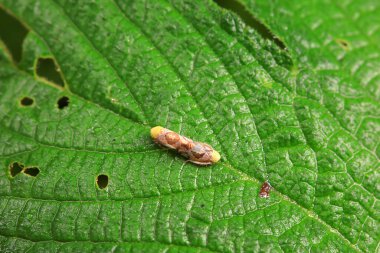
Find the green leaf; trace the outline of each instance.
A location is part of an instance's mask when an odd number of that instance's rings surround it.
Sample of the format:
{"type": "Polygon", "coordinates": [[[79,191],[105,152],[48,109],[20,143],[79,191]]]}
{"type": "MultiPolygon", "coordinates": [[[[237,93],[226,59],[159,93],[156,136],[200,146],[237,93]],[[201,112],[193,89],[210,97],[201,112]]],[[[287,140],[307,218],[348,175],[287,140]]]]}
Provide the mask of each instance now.
{"type": "Polygon", "coordinates": [[[269,26],[271,30],[284,40],[301,70],[305,66],[314,71],[322,79],[321,88],[324,92],[333,95],[335,99],[331,101],[322,101],[326,107],[336,118],[342,127],[358,138],[366,148],[380,156],[379,136],[380,132],[380,111],[379,107],[380,95],[380,61],[379,46],[380,36],[377,31],[380,14],[380,6],[378,2],[369,0],[336,2],[337,1],[313,1],[309,2],[250,0],[243,0],[249,9],[269,26]]]}
{"type": "MultiPolygon", "coordinates": [[[[349,67],[343,63],[332,70],[320,69],[311,49],[291,37],[303,34],[295,25],[290,34],[273,29],[289,48],[290,54],[260,36],[252,27],[246,25],[238,16],[210,1],[175,0],[171,1],[64,1],[0,0],[4,9],[19,19],[30,30],[23,44],[23,55],[17,66],[11,63],[5,49],[0,52],[0,117],[1,141],[0,158],[2,166],[0,173],[0,251],[25,252],[63,251],[100,252],[116,251],[153,252],[296,252],[375,252],[379,241],[379,123],[380,107],[376,91],[365,89],[377,85],[354,82],[360,75],[348,82],[349,67]],[[173,152],[158,147],[150,140],[149,128],[161,125],[197,140],[209,143],[222,154],[222,160],[214,166],[201,167],[190,164],[173,152]],[[50,59],[64,86],[56,84],[51,76],[38,69],[41,59],[50,59]],[[261,184],[268,179],[274,188],[269,199],[258,198],[261,184]],[[26,168],[33,168],[34,173],[27,173],[26,168]]],[[[261,17],[268,17],[275,8],[266,6],[261,17]]],[[[329,55],[328,47],[320,47],[320,54],[329,55]]],[[[277,26],[296,23],[277,20],[277,26]]]]}

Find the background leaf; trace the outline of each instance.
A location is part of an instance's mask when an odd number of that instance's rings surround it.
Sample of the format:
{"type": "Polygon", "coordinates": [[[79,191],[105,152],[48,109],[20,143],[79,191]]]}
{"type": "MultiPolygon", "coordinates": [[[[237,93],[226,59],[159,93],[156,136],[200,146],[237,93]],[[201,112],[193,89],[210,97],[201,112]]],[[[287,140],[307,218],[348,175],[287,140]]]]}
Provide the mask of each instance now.
{"type": "MultiPolygon", "coordinates": [[[[205,252],[281,251],[350,252],[375,252],[379,241],[379,120],[378,83],[375,78],[359,82],[364,76],[377,71],[350,74],[352,62],[369,59],[377,65],[378,51],[373,44],[367,55],[341,48],[352,61],[339,63],[339,54],[331,55],[329,44],[322,44],[314,51],[312,45],[314,36],[299,27],[305,20],[301,14],[288,21],[280,15],[270,23],[266,21],[277,11],[292,13],[297,6],[279,6],[270,2],[244,2],[251,12],[258,15],[288,47],[286,51],[269,40],[265,40],[235,14],[210,1],[63,1],[22,1],[0,0],[4,10],[18,18],[29,30],[24,41],[21,60],[11,64],[8,50],[3,47],[0,56],[0,93],[1,163],[3,168],[0,172],[0,243],[1,251],[70,251],[205,252]],[[209,143],[222,154],[222,161],[214,166],[198,167],[188,163],[174,153],[157,147],[150,139],[149,130],[154,125],[161,125],[197,140],[209,143]],[[268,200],[258,198],[259,187],[267,178],[275,189],[268,200]],[[25,168],[33,168],[38,174],[29,176],[25,168]],[[55,76],[46,73],[43,63],[48,64],[48,68],[55,76]],[[291,26],[291,32],[279,28],[291,26]],[[24,104],[26,96],[33,104],[24,104]]],[[[322,13],[325,2],[317,2],[313,6],[322,13]]],[[[376,37],[361,36],[361,41],[379,41],[376,37]]],[[[337,29],[331,21],[325,21],[332,32],[337,29]]],[[[310,19],[321,14],[312,12],[310,19]]]]}

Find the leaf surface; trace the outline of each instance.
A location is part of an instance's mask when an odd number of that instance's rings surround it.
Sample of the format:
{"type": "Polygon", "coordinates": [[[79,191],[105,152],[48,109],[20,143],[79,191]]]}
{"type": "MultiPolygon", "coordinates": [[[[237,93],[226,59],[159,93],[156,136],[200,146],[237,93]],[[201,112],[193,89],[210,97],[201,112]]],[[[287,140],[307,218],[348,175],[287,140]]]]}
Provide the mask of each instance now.
{"type": "MultiPolygon", "coordinates": [[[[322,252],[339,251],[346,252],[375,251],[379,238],[379,188],[378,136],[370,136],[370,144],[343,121],[346,108],[338,108],[336,114],[328,105],[339,104],[336,89],[345,85],[326,88],[323,83],[328,73],[319,73],[312,64],[304,64],[302,71],[295,72],[292,64],[302,64],[295,54],[291,56],[268,41],[263,40],[251,27],[245,25],[239,17],[209,1],[93,1],[89,3],[59,0],[33,1],[0,0],[1,5],[25,24],[30,30],[24,42],[22,61],[16,66],[10,64],[5,53],[0,54],[0,93],[1,163],[3,168],[0,172],[0,249],[23,252],[59,251],[70,252],[75,248],[82,251],[185,252],[246,252],[259,251],[286,252],[305,251],[322,252]],[[222,154],[222,162],[210,167],[198,167],[188,163],[174,153],[157,147],[150,139],[149,128],[161,125],[197,140],[209,143],[222,154]],[[64,87],[58,86],[35,73],[38,58],[54,58],[64,79],[64,87]],[[34,177],[21,172],[12,177],[10,171],[15,161],[26,167],[38,167],[39,173],[34,177]],[[259,187],[268,178],[274,189],[269,199],[258,198],[259,187]],[[102,190],[96,184],[97,175],[108,175],[108,185],[102,190]],[[23,107],[19,101],[24,97],[33,98],[33,105],[23,107]],[[69,99],[68,105],[61,109],[58,102],[63,96],[69,99]]],[[[357,115],[379,114],[379,103],[359,84],[356,89],[364,96],[346,98],[357,115]]]]}

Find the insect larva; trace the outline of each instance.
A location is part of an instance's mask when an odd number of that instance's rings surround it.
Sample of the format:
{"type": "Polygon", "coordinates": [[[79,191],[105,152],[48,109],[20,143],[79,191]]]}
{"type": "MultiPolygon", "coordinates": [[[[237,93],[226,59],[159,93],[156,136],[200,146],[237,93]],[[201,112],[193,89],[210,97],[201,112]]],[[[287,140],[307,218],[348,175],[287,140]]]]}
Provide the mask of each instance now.
{"type": "Polygon", "coordinates": [[[154,140],[158,143],[168,148],[177,150],[180,154],[188,159],[188,161],[199,165],[209,165],[218,162],[220,159],[220,154],[209,145],[204,143],[194,141],[186,137],[180,135],[168,129],[164,128],[160,126],[157,126],[151,129],[151,135],[154,140]]]}
{"type": "Polygon", "coordinates": [[[271,187],[271,186],[268,181],[266,181],[262,184],[259,195],[262,198],[268,198],[270,193],[271,187]]]}

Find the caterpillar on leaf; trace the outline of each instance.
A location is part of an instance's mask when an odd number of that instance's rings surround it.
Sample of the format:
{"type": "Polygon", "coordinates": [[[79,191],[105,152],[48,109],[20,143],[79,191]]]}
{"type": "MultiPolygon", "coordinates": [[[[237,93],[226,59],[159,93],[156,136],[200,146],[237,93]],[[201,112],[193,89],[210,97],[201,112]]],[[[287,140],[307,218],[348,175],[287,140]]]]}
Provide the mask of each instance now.
{"type": "Polygon", "coordinates": [[[209,145],[205,143],[197,142],[190,139],[168,129],[164,128],[160,126],[156,126],[151,129],[151,136],[155,142],[163,146],[167,147],[171,149],[177,150],[178,153],[187,158],[189,162],[200,165],[210,165],[216,163],[221,159],[220,154],[209,145]]]}

